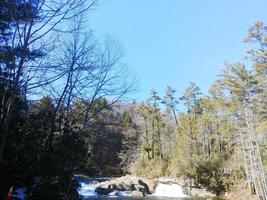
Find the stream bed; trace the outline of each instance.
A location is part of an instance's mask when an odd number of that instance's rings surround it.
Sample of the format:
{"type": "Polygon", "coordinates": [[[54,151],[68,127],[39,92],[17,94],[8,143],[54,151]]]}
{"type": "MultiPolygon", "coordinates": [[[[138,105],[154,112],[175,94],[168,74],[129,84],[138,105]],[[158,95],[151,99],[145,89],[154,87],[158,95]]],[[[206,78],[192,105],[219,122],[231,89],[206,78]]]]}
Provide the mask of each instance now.
{"type": "Polygon", "coordinates": [[[155,196],[147,197],[130,197],[123,196],[119,197],[88,197],[83,199],[86,200],[220,200],[216,198],[205,198],[189,197],[180,198],[178,197],[153,197],[155,196]]]}
{"type": "Polygon", "coordinates": [[[133,197],[130,192],[119,191],[115,191],[105,196],[101,196],[96,193],[95,190],[100,183],[110,180],[109,178],[91,178],[79,176],[75,176],[78,181],[80,185],[77,189],[77,191],[82,198],[84,200],[139,200],[219,200],[219,198],[207,198],[191,197],[184,194],[181,186],[173,184],[174,185],[160,184],[158,185],[155,191],[155,193],[149,196],[143,197],[133,197]]]}

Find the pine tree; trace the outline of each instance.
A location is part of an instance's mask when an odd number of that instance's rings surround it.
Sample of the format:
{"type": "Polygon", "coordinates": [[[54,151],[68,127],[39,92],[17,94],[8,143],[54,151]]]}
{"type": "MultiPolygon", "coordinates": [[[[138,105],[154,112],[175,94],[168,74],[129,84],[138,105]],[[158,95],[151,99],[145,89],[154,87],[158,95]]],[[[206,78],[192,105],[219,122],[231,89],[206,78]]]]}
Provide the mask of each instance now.
{"type": "Polygon", "coordinates": [[[267,188],[263,165],[259,147],[258,141],[256,137],[256,127],[259,123],[256,117],[256,111],[254,101],[255,94],[254,89],[254,77],[252,76],[250,71],[246,70],[244,65],[239,63],[235,64],[228,64],[220,82],[221,85],[233,103],[235,108],[234,113],[236,118],[237,124],[237,131],[239,134],[240,143],[242,143],[242,147],[244,158],[244,166],[246,170],[247,177],[247,181],[251,190],[255,189],[258,198],[267,199],[267,188]]]}
{"type": "Polygon", "coordinates": [[[176,93],[175,89],[171,88],[173,87],[167,86],[166,90],[165,91],[165,95],[162,101],[162,103],[166,105],[168,109],[170,109],[172,113],[175,120],[176,125],[178,128],[178,122],[177,115],[176,111],[177,113],[177,107],[178,101],[175,97],[175,93],[176,93]]]}

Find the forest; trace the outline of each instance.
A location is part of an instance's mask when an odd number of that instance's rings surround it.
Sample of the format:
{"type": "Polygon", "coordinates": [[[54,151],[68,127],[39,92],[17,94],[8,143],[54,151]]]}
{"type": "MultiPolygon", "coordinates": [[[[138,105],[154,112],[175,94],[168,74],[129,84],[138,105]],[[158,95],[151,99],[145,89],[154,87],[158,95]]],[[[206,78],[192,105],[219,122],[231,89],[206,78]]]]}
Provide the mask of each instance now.
{"type": "Polygon", "coordinates": [[[267,28],[262,21],[256,21],[248,30],[244,42],[249,44],[251,49],[244,53],[247,62],[230,63],[225,61],[223,71],[218,73],[217,79],[211,86],[208,94],[203,92],[196,83],[191,82],[185,90],[177,92],[174,86],[166,86],[165,95],[160,95],[156,89],[151,89],[148,99],[141,102],[129,100],[128,95],[138,90],[137,79],[129,74],[122,60],[125,53],[116,38],[109,36],[101,40],[96,37],[93,30],[88,30],[84,16],[100,6],[100,2],[96,0],[62,0],[58,1],[42,0],[2,0],[0,4],[0,199],[4,199],[12,184],[27,186],[29,199],[78,199],[73,178],[74,173],[83,173],[93,177],[98,176],[110,177],[128,174],[151,178],[162,177],[181,177],[189,181],[192,186],[201,185],[217,195],[223,195],[235,189],[245,189],[248,193],[255,194],[260,199],[267,200],[267,187],[265,175],[267,167],[267,28]]]}

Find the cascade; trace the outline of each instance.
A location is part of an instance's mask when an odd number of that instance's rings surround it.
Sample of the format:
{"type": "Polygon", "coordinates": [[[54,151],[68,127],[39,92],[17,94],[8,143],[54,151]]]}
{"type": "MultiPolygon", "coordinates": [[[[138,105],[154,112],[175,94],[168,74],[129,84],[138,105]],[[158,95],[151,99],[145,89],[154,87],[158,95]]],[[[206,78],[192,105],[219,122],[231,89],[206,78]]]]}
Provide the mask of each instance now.
{"type": "Polygon", "coordinates": [[[156,185],[155,194],[154,192],[153,196],[166,197],[186,197],[188,196],[184,194],[182,186],[181,186],[178,184],[176,184],[158,183],[157,187],[156,185]]]}

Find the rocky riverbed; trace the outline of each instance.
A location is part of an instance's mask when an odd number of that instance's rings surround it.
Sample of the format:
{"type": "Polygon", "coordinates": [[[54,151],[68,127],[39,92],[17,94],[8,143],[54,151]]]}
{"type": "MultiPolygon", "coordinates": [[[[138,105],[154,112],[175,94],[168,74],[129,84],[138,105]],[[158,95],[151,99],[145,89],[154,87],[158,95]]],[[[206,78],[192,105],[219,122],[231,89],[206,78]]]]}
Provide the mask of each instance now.
{"type": "Polygon", "coordinates": [[[204,189],[196,188],[187,186],[186,183],[180,180],[167,178],[151,179],[146,178],[127,175],[119,178],[114,178],[104,182],[98,184],[95,189],[95,194],[100,195],[109,195],[111,194],[115,196],[125,195],[128,196],[135,196],[139,197],[153,195],[157,196],[176,197],[196,196],[197,197],[214,197],[215,195],[209,192],[204,189]]]}
{"type": "Polygon", "coordinates": [[[109,181],[104,182],[99,184],[97,188],[96,187],[96,192],[101,195],[106,195],[114,191],[122,191],[129,192],[134,196],[144,196],[151,195],[155,190],[156,184],[155,180],[151,180],[149,179],[132,176],[123,176],[123,177],[112,179],[109,181]]]}

